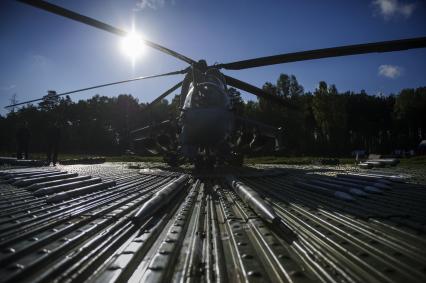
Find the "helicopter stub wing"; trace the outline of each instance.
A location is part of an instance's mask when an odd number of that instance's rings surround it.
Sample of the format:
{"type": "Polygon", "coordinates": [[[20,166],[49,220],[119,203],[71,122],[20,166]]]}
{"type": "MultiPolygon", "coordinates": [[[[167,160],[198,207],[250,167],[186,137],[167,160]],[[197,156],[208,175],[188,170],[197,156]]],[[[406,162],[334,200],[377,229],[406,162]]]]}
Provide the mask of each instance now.
{"type": "Polygon", "coordinates": [[[153,124],[140,128],[134,130],[130,132],[133,135],[137,135],[137,138],[142,138],[150,135],[154,132],[158,132],[169,129],[171,125],[171,120],[166,120],[159,123],[153,124]]]}
{"type": "Polygon", "coordinates": [[[148,151],[153,154],[168,152],[174,148],[173,143],[172,137],[174,132],[172,122],[171,120],[165,120],[160,123],[151,125],[141,128],[135,130],[130,133],[136,137],[133,140],[135,148],[142,148],[148,151]]]}
{"type": "MultiPolygon", "coordinates": [[[[253,132],[252,139],[250,143],[250,148],[256,151],[262,148],[267,143],[267,139],[273,139],[275,144],[274,151],[279,151],[283,149],[283,129],[280,127],[276,127],[269,125],[263,123],[255,120],[240,116],[236,116],[237,123],[242,129],[246,131],[249,129],[253,132]]],[[[247,134],[246,132],[242,134],[247,134]]]]}
{"type": "Polygon", "coordinates": [[[246,127],[244,128],[249,128],[254,129],[264,136],[271,138],[275,138],[278,135],[282,135],[283,131],[284,130],[280,127],[276,127],[251,119],[245,117],[237,116],[236,117],[237,123],[240,125],[246,127]]]}

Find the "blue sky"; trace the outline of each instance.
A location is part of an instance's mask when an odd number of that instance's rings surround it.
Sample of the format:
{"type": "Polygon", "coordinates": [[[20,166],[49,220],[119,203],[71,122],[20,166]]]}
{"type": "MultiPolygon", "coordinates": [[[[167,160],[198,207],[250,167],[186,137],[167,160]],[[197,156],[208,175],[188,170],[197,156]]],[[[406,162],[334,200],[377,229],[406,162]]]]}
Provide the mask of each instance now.
{"type": "MultiPolygon", "coordinates": [[[[426,35],[426,2],[419,0],[298,1],[206,0],[140,0],[108,1],[102,0],[80,1],[50,1],[53,3],[130,31],[133,22],[145,38],[168,47],[196,60],[204,58],[210,63],[221,63],[262,56],[342,45],[406,38],[426,35]]],[[[132,61],[121,51],[119,37],[13,1],[0,1],[0,115],[7,113],[3,108],[15,92],[19,101],[41,97],[50,89],[62,92],[97,84],[181,69],[187,66],[174,58],[148,48],[132,67],[132,61]]],[[[294,74],[307,91],[313,91],[321,79],[336,85],[339,91],[364,89],[371,94],[382,93],[386,94],[395,93],[403,88],[426,86],[426,48],[393,53],[361,55],[308,61],[237,71],[224,72],[261,87],[265,81],[275,82],[280,73],[294,74]]],[[[112,96],[129,92],[143,102],[150,101],[180,80],[181,76],[137,82],[75,94],[73,100],[84,99],[97,94],[112,96]]],[[[254,99],[249,95],[244,95],[244,99],[254,99]]]]}

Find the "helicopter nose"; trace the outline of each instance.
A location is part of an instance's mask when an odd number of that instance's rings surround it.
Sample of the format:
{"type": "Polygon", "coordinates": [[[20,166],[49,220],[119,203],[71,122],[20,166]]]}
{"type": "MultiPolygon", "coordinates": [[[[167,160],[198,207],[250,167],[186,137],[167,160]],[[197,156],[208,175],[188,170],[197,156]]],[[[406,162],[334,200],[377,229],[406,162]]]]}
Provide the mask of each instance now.
{"type": "Polygon", "coordinates": [[[200,145],[207,146],[214,145],[222,141],[227,135],[231,124],[232,126],[232,114],[227,109],[190,109],[185,112],[182,131],[180,137],[183,144],[200,145]]]}

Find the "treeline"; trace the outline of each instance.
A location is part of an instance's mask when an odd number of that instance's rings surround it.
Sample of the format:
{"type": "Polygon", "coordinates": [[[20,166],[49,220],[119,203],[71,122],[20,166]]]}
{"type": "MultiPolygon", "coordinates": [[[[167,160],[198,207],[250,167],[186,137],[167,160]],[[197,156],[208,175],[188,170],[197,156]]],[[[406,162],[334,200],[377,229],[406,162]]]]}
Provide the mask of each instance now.
{"type": "MultiPolygon", "coordinates": [[[[270,93],[280,96],[287,101],[287,106],[281,106],[263,99],[244,103],[240,98],[236,104],[238,113],[265,123],[284,128],[286,149],[282,154],[287,155],[346,156],[356,149],[362,149],[376,153],[389,153],[396,149],[415,149],[419,143],[426,135],[426,87],[414,89],[405,89],[396,95],[382,96],[369,95],[364,91],[357,93],[351,92],[339,93],[335,86],[322,81],[313,93],[305,92],[295,77],[282,74],[275,84],[269,82],[264,84],[263,88],[270,93]]],[[[13,152],[16,146],[15,135],[18,128],[27,122],[31,133],[30,148],[31,152],[44,152],[46,143],[46,130],[49,124],[57,122],[62,126],[62,134],[61,151],[69,153],[121,154],[131,147],[130,130],[147,125],[153,121],[158,122],[177,116],[179,94],[169,103],[165,100],[147,110],[145,103],[141,103],[131,95],[122,94],[117,97],[108,97],[97,95],[87,100],[73,102],[69,97],[52,99],[48,99],[37,105],[29,105],[12,111],[4,117],[0,116],[0,152],[13,152]]]]}
{"type": "Polygon", "coordinates": [[[359,93],[351,92],[339,93],[335,85],[328,85],[322,80],[313,93],[305,92],[295,77],[282,74],[278,79],[276,84],[266,83],[263,88],[288,100],[288,107],[281,107],[260,99],[259,103],[249,102],[246,106],[247,113],[265,122],[269,122],[274,125],[283,125],[287,135],[287,153],[295,155],[317,155],[342,156],[349,155],[354,149],[361,149],[376,153],[389,153],[396,149],[410,150],[415,149],[426,134],[426,87],[414,89],[405,89],[396,95],[383,96],[369,95],[363,90],[359,93]]]}

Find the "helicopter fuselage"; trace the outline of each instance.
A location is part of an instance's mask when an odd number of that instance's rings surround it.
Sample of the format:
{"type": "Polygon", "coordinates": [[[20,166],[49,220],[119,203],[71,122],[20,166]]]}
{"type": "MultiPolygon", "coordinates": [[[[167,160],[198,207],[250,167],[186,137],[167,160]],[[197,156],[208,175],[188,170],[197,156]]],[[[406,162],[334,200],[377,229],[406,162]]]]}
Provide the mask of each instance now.
{"type": "Polygon", "coordinates": [[[265,147],[267,140],[272,138],[276,140],[275,149],[280,149],[280,143],[276,138],[280,133],[280,129],[237,115],[234,103],[236,98],[227,88],[224,77],[218,69],[208,68],[201,71],[197,68],[192,68],[187,74],[182,84],[179,106],[180,110],[177,120],[169,120],[137,130],[143,136],[135,141],[140,143],[144,148],[154,154],[161,153],[164,157],[165,161],[171,165],[176,166],[186,162],[193,163],[197,167],[209,168],[215,164],[226,164],[241,165],[243,152],[249,149],[259,150],[265,147]]]}
{"type": "Polygon", "coordinates": [[[189,87],[182,89],[188,89],[188,93],[184,94],[183,106],[180,114],[179,123],[181,127],[181,131],[179,135],[179,141],[181,145],[181,153],[189,160],[194,160],[201,155],[208,155],[220,148],[226,147],[229,139],[234,129],[235,117],[228,91],[221,75],[216,69],[211,69],[204,73],[197,75],[197,79],[190,82],[189,87]]]}

